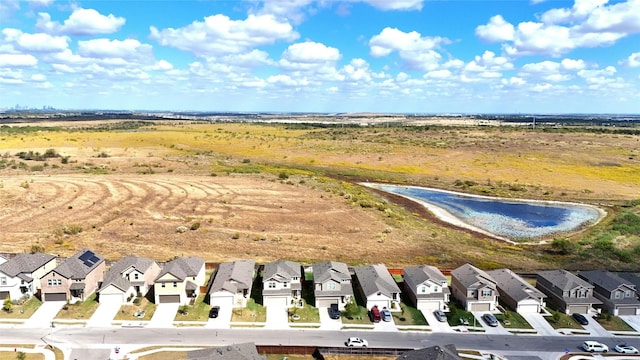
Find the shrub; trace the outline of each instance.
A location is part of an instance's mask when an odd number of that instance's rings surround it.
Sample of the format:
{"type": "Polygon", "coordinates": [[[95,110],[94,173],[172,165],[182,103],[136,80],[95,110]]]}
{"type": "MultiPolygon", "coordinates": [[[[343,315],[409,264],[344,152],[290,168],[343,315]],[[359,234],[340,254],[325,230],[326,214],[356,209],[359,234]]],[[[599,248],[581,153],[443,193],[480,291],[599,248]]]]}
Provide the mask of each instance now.
{"type": "Polygon", "coordinates": [[[283,171],[284,172],[280,172],[278,176],[280,180],[285,180],[289,178],[289,174],[283,171]]]}
{"type": "Polygon", "coordinates": [[[191,223],[190,230],[196,231],[195,230],[199,229],[201,225],[200,222],[196,222],[192,224],[191,223]]]}

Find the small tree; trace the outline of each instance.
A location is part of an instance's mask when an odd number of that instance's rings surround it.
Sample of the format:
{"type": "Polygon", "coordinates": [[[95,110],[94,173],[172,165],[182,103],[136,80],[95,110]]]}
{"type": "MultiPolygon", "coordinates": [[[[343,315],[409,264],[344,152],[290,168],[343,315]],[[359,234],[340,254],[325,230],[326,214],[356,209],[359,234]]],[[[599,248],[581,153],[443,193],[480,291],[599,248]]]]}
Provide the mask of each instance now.
{"type": "Polygon", "coordinates": [[[344,311],[346,316],[353,316],[356,314],[358,307],[353,298],[350,298],[349,302],[346,304],[345,305],[345,309],[344,311]]]}
{"type": "Polygon", "coordinates": [[[3,310],[7,312],[11,312],[12,310],[13,305],[11,300],[10,297],[6,297],[3,304],[3,310]]]}
{"type": "Polygon", "coordinates": [[[560,320],[561,316],[560,312],[556,311],[553,311],[552,318],[555,323],[558,323],[560,320]]]}
{"type": "Polygon", "coordinates": [[[25,353],[21,351],[17,353],[16,358],[16,359],[21,360],[25,360],[26,358],[26,353],[25,353]]]}

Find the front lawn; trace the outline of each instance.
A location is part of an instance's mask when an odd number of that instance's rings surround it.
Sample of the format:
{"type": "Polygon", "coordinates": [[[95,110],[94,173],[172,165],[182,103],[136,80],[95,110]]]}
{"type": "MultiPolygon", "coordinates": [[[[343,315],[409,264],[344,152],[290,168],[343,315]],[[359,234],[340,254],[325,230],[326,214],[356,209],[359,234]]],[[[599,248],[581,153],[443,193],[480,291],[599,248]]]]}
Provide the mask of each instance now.
{"type": "Polygon", "coordinates": [[[99,304],[96,300],[96,293],[94,292],[91,296],[84,301],[80,301],[73,304],[67,304],[57,313],[56,319],[89,319],[94,312],[97,308],[99,304]]]}
{"type": "Polygon", "coordinates": [[[370,324],[372,323],[370,319],[368,310],[364,307],[358,305],[356,309],[350,313],[345,313],[343,310],[341,318],[343,325],[358,324],[370,324]]]}
{"type": "Polygon", "coordinates": [[[451,302],[450,305],[450,311],[446,314],[449,326],[470,325],[474,325],[475,318],[472,313],[465,310],[459,307],[458,304],[451,302]]]}
{"type": "Polygon", "coordinates": [[[505,313],[497,314],[495,316],[502,324],[505,328],[522,329],[532,329],[532,327],[521,315],[516,312],[507,310],[505,313]]]}
{"type": "MultiPolygon", "coordinates": [[[[14,360],[18,358],[18,355],[19,351],[15,353],[12,349],[11,351],[0,351],[0,360],[14,360]]],[[[24,359],[27,360],[44,360],[45,358],[43,354],[37,353],[24,353],[25,355],[24,359]]]]}
{"type": "Polygon", "coordinates": [[[619,317],[615,316],[609,316],[605,314],[599,316],[596,320],[601,326],[607,330],[612,331],[634,331],[634,329],[630,326],[623,320],[619,317]]]}
{"type": "Polygon", "coordinates": [[[26,319],[31,317],[31,316],[37,309],[42,303],[36,296],[31,296],[25,303],[12,305],[11,312],[7,312],[3,310],[0,310],[0,318],[26,319]]]}
{"type": "Polygon", "coordinates": [[[289,309],[288,308],[289,320],[290,323],[320,323],[319,309],[310,305],[305,302],[303,308],[294,307],[289,309]],[[292,317],[294,314],[300,317],[298,319],[293,321],[292,317]]]}
{"type": "Polygon", "coordinates": [[[157,305],[151,302],[147,298],[141,297],[139,305],[133,304],[128,304],[122,305],[114,320],[125,321],[134,321],[136,320],[147,321],[151,319],[156,309],[157,305]],[[139,313],[144,310],[144,316],[140,317],[133,316],[139,313]]]}
{"type": "Polygon", "coordinates": [[[196,299],[193,305],[180,306],[179,310],[174,320],[177,321],[208,321],[208,314],[211,306],[205,303],[204,300],[205,295],[201,293],[196,299]]]}
{"type": "Polygon", "coordinates": [[[401,312],[392,312],[393,319],[396,325],[428,325],[428,323],[424,317],[421,311],[404,303],[401,303],[401,312]]]}
{"type": "Polygon", "coordinates": [[[551,326],[555,329],[577,329],[581,330],[584,328],[574,320],[572,316],[565,314],[561,312],[555,312],[552,310],[549,311],[555,315],[551,316],[546,316],[544,317],[551,326]]]}
{"type": "Polygon", "coordinates": [[[247,306],[246,308],[234,308],[232,311],[232,315],[231,322],[266,322],[266,309],[263,305],[258,304],[252,299],[248,299],[247,306]]]}

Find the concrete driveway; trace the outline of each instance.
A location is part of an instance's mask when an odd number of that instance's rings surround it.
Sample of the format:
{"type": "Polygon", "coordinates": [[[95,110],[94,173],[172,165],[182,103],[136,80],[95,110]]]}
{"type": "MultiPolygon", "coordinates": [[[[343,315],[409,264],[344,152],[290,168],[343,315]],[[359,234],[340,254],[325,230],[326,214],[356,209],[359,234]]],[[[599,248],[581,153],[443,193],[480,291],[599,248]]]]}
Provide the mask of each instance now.
{"type": "Polygon", "coordinates": [[[180,305],[179,303],[165,303],[161,304],[158,304],[153,316],[146,327],[173,327],[173,322],[175,318],[180,305]]]}
{"type": "Polygon", "coordinates": [[[28,320],[24,322],[25,327],[40,328],[45,328],[50,327],[53,320],[57,314],[62,308],[66,303],[65,301],[44,301],[40,306],[28,320]]]}
{"type": "Polygon", "coordinates": [[[539,335],[547,336],[551,336],[560,335],[547,321],[542,314],[536,313],[520,313],[521,316],[537,331],[539,335]]]}
{"type": "Polygon", "coordinates": [[[447,322],[442,322],[438,321],[432,311],[422,311],[423,315],[427,321],[433,333],[434,332],[453,333],[455,332],[447,322]]]}
{"type": "Polygon", "coordinates": [[[328,308],[326,307],[320,307],[319,310],[320,322],[321,324],[319,329],[324,330],[340,330],[342,326],[341,319],[332,319],[329,317],[328,308]]]}
{"type": "Polygon", "coordinates": [[[121,306],[120,304],[108,303],[100,303],[98,307],[87,323],[87,326],[98,327],[108,327],[112,325],[111,322],[118,312],[121,306]]]}
{"type": "Polygon", "coordinates": [[[472,313],[476,319],[476,325],[478,325],[482,326],[485,330],[485,334],[491,334],[510,335],[511,333],[507,330],[498,322],[498,325],[495,327],[490,326],[482,319],[482,315],[486,313],[484,312],[472,312],[472,313]]]}
{"type": "Polygon", "coordinates": [[[582,325],[583,328],[589,332],[591,336],[606,337],[610,337],[611,335],[608,331],[601,326],[593,317],[587,314],[583,314],[588,320],[589,324],[587,325],[582,325]]]}
{"type": "Polygon", "coordinates": [[[621,318],[637,332],[640,332],[640,315],[620,315],[622,316],[618,316],[621,318]]]}
{"type": "Polygon", "coordinates": [[[266,322],[265,329],[289,329],[288,316],[288,309],[283,306],[266,306],[266,322]]]}

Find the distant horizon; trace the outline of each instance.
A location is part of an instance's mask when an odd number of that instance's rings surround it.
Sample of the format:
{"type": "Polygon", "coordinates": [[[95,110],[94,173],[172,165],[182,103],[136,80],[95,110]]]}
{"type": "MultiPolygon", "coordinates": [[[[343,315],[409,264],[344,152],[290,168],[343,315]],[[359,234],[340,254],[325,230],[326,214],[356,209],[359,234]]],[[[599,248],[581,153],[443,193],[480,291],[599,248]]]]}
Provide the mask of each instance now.
{"type": "Polygon", "coordinates": [[[640,0],[617,0],[432,1],[420,0],[283,0],[179,1],[1,0],[0,11],[0,108],[10,108],[16,104],[53,106],[63,109],[149,109],[153,111],[209,111],[224,108],[226,112],[370,113],[439,114],[452,112],[464,114],[515,113],[566,114],[640,114],[640,0]]]}

